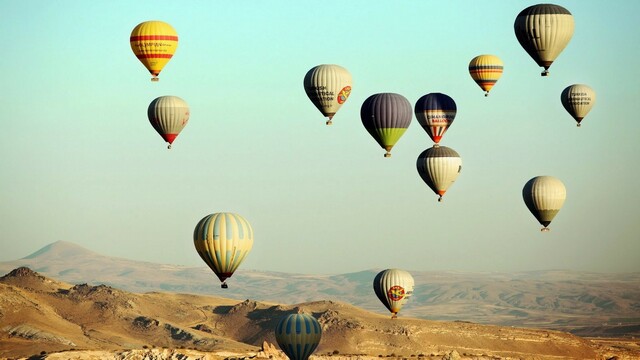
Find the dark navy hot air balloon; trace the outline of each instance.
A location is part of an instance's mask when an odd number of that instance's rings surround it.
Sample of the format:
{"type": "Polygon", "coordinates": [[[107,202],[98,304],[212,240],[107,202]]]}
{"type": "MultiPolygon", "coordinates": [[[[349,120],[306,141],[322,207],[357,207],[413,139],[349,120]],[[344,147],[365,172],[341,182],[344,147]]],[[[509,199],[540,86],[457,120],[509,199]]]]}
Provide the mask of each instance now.
{"type": "Polygon", "coordinates": [[[454,100],[446,94],[438,93],[430,93],[421,97],[415,104],[415,113],[417,120],[433,141],[438,144],[446,131],[453,122],[455,118],[457,110],[456,104],[454,100]]]}
{"type": "Polygon", "coordinates": [[[322,333],[321,326],[315,318],[309,315],[301,313],[302,314],[293,314],[287,315],[280,320],[275,329],[275,334],[277,343],[290,360],[307,360],[317,347],[320,341],[322,333]]]}

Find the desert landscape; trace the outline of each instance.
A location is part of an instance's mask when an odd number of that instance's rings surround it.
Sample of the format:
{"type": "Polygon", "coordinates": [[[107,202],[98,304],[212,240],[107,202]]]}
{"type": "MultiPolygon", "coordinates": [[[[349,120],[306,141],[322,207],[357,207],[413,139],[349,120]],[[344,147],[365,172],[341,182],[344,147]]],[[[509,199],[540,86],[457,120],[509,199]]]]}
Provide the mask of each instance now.
{"type": "Polygon", "coordinates": [[[46,277],[25,267],[19,267],[0,278],[0,354],[5,359],[197,359],[287,358],[276,346],[273,330],[280,317],[290,313],[303,312],[315,316],[323,327],[323,337],[314,356],[318,357],[371,359],[376,358],[479,359],[632,359],[640,357],[640,341],[633,339],[602,339],[584,338],[560,331],[487,325],[463,321],[433,321],[402,316],[394,321],[387,315],[373,313],[343,302],[326,300],[287,305],[251,300],[237,300],[211,296],[162,292],[132,293],[105,285],[70,284],[46,277]]]}

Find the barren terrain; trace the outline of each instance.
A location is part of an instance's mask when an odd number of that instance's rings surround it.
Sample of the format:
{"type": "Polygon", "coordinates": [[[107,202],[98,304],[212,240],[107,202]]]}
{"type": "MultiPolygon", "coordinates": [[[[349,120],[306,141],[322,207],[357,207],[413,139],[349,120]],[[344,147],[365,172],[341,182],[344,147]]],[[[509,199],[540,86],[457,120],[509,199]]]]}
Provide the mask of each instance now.
{"type": "Polygon", "coordinates": [[[283,358],[282,354],[270,345],[275,343],[273,328],[282,315],[294,312],[305,312],[317,317],[323,328],[323,337],[315,356],[338,358],[347,356],[373,359],[377,357],[447,359],[461,358],[478,359],[607,359],[615,356],[619,359],[640,357],[637,340],[595,341],[559,331],[483,325],[466,322],[445,322],[403,317],[393,320],[387,315],[376,314],[342,302],[320,301],[290,305],[198,295],[156,292],[136,294],[103,285],[70,284],[47,278],[27,268],[19,268],[0,278],[0,357],[15,358],[94,359],[102,358],[125,359],[154,359],[239,358],[262,357],[283,358]]]}

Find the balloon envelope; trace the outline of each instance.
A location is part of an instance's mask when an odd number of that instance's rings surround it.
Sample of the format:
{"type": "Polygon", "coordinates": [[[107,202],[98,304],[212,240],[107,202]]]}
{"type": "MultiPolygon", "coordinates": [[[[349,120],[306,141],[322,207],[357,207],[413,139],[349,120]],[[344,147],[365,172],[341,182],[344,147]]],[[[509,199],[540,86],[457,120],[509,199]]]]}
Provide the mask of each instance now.
{"type": "Polygon", "coordinates": [[[572,14],[565,8],[561,6],[552,4],[539,4],[528,7],[520,12],[517,16],[514,23],[514,29],[516,37],[520,44],[539,66],[544,67],[545,71],[541,75],[548,76],[548,69],[570,41],[574,32],[574,20],[572,14]]]}
{"type": "Polygon", "coordinates": [[[351,93],[352,81],[351,74],[344,68],[338,65],[330,64],[325,64],[316,66],[309,70],[305,76],[303,83],[305,91],[311,101],[325,117],[328,117],[327,125],[332,124],[332,118],[346,101],[351,93]]]}
{"type": "Polygon", "coordinates": [[[283,317],[276,326],[275,333],[277,343],[285,354],[292,360],[306,360],[316,349],[320,341],[322,333],[321,326],[315,318],[306,314],[291,314],[283,317]]]}
{"type": "Polygon", "coordinates": [[[225,212],[221,212],[208,215],[201,219],[196,226],[193,234],[194,244],[199,255],[218,277],[223,282],[233,274],[251,250],[254,238],[252,228],[247,220],[238,214],[225,212]]]}
{"type": "Polygon", "coordinates": [[[438,144],[454,120],[457,112],[457,107],[455,102],[452,98],[445,94],[439,93],[430,93],[421,97],[415,104],[415,113],[417,120],[433,141],[438,144]]]}
{"type": "Polygon", "coordinates": [[[590,111],[595,103],[596,99],[596,92],[590,87],[583,84],[574,84],[564,89],[561,95],[561,100],[562,104],[567,111],[576,121],[578,126],[580,126],[582,120],[590,111]]]}
{"type": "Polygon", "coordinates": [[[529,180],[524,186],[522,192],[523,199],[527,207],[534,216],[543,226],[542,231],[548,231],[548,226],[564,204],[566,197],[566,189],[563,183],[557,178],[550,176],[538,176],[529,180]]]}
{"type": "Polygon", "coordinates": [[[462,165],[462,161],[458,153],[453,149],[443,146],[434,146],[423,151],[418,157],[416,166],[419,174],[423,180],[439,197],[438,201],[440,201],[448,189],[454,182],[457,178],[461,170],[462,165]]]}
{"type": "Polygon", "coordinates": [[[174,28],[167,23],[160,21],[148,21],[138,24],[132,31],[130,37],[130,44],[132,51],[153,76],[151,81],[157,81],[160,72],[173,56],[177,48],[178,42],[178,37],[174,28]]]}
{"type": "Polygon", "coordinates": [[[396,269],[386,269],[377,274],[373,281],[373,289],[376,295],[387,309],[393,314],[392,318],[395,318],[403,306],[413,294],[414,280],[410,273],[404,270],[396,269]]]}
{"type": "Polygon", "coordinates": [[[404,96],[394,93],[379,93],[370,96],[364,102],[361,107],[361,119],[365,128],[381,147],[387,151],[384,157],[391,157],[390,151],[405,132],[411,122],[413,116],[410,102],[404,96]]]}
{"type": "Polygon", "coordinates": [[[182,99],[176,96],[162,96],[153,100],[148,107],[148,118],[152,126],[169,145],[169,148],[179,134],[187,124],[190,116],[190,112],[188,104],[182,99]]]}
{"type": "Polygon", "coordinates": [[[470,74],[474,81],[479,85],[481,89],[485,91],[485,96],[487,96],[495,84],[502,75],[503,71],[503,62],[497,56],[491,55],[479,55],[471,60],[468,67],[470,74]]]}

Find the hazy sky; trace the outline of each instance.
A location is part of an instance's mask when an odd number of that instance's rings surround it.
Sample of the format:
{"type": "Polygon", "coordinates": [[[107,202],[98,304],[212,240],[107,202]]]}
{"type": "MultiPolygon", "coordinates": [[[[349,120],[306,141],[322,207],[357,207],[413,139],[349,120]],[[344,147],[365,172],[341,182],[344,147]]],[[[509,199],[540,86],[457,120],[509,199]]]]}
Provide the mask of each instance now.
{"type": "Polygon", "coordinates": [[[239,212],[253,225],[255,245],[241,268],[302,273],[339,273],[390,267],[418,270],[500,271],[564,269],[606,272],[640,271],[640,143],[639,36],[638,17],[640,2],[559,1],[575,15],[575,36],[551,68],[548,78],[518,44],[513,29],[514,18],[531,1],[171,1],[0,1],[0,39],[4,47],[0,62],[2,141],[0,145],[0,261],[19,259],[50,243],[65,239],[106,255],[189,266],[204,266],[193,247],[192,230],[203,215],[223,211],[239,212]],[[415,119],[388,159],[362,126],[359,107],[368,96],[381,92],[397,92],[412,102],[430,92],[445,92],[457,102],[458,116],[440,144],[456,149],[463,159],[462,172],[441,203],[416,173],[416,157],[433,143],[415,119]],[[352,94],[329,127],[303,91],[302,79],[311,66],[330,62],[346,67],[354,77],[352,94]],[[172,24],[179,34],[178,50],[155,84],[130,49],[129,36],[134,26],[145,20],[161,20],[172,24]],[[545,234],[522,202],[521,188],[536,175],[553,175],[567,186],[567,201],[545,234]],[[191,119],[170,150],[148,122],[146,110],[153,98],[175,94],[190,103],[191,119]],[[587,83],[598,93],[596,104],[579,129],[560,103],[560,91],[574,83],[587,83]],[[473,57],[486,53],[498,55],[505,62],[505,72],[487,99],[469,75],[466,67],[473,57]]]}

